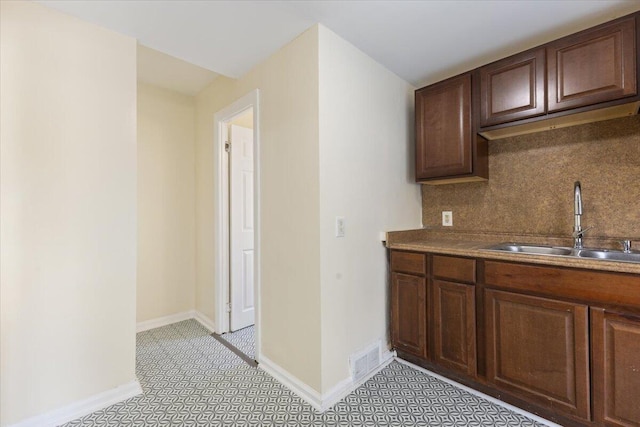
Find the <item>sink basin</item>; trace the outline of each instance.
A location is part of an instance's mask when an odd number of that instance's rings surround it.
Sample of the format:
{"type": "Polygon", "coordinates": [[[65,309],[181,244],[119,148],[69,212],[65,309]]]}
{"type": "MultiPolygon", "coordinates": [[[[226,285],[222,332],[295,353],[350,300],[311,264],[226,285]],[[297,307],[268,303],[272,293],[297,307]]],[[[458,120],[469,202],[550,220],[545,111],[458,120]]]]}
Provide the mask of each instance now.
{"type": "Polygon", "coordinates": [[[640,252],[633,251],[629,253],[620,251],[603,249],[577,249],[565,247],[559,247],[538,245],[511,243],[503,243],[487,248],[487,250],[505,252],[519,253],[537,255],[564,256],[564,257],[585,258],[600,260],[620,262],[627,262],[640,263],[640,252]]]}
{"type": "Polygon", "coordinates": [[[509,243],[503,243],[489,248],[487,249],[492,250],[511,252],[524,253],[543,255],[562,255],[567,256],[572,255],[573,249],[569,248],[533,245],[509,243]]]}
{"type": "Polygon", "coordinates": [[[585,258],[590,258],[622,262],[640,262],[640,253],[635,252],[627,253],[619,251],[599,250],[584,249],[578,251],[577,256],[585,258]]]}

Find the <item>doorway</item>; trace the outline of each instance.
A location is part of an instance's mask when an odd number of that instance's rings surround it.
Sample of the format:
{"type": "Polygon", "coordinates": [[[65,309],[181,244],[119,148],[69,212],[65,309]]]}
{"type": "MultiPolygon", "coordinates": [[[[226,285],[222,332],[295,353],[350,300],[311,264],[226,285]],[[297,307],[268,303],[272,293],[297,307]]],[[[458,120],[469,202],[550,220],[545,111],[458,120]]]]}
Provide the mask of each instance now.
{"type": "Polygon", "coordinates": [[[217,194],[215,201],[216,224],[215,243],[217,256],[216,263],[216,317],[215,332],[220,336],[241,337],[246,342],[248,336],[253,342],[253,358],[259,361],[260,325],[259,240],[260,212],[259,151],[258,90],[255,90],[214,115],[214,159],[217,178],[215,186],[217,194]]]}
{"type": "Polygon", "coordinates": [[[225,150],[229,158],[229,252],[230,264],[228,309],[229,313],[229,332],[235,332],[253,326],[255,322],[254,295],[254,237],[253,184],[254,179],[253,166],[253,107],[227,123],[227,139],[225,145],[225,150]]]}

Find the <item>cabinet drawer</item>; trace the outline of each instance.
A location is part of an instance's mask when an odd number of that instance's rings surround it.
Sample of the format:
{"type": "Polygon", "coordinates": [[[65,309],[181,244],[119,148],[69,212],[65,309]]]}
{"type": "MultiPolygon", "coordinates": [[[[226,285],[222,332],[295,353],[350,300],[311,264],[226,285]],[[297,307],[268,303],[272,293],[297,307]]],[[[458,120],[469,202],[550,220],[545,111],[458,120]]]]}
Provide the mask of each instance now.
{"type": "Polygon", "coordinates": [[[422,253],[416,253],[392,251],[391,254],[391,270],[395,272],[401,272],[422,275],[426,275],[426,255],[422,253]]]}
{"type": "Polygon", "coordinates": [[[433,258],[433,276],[435,277],[447,279],[460,282],[476,283],[476,263],[474,259],[461,258],[448,256],[434,255],[433,258]]]}
{"type": "Polygon", "coordinates": [[[599,271],[562,268],[534,265],[528,265],[486,260],[485,265],[485,284],[489,286],[516,290],[520,292],[532,292],[558,298],[569,298],[595,302],[601,304],[610,304],[640,308],[640,276],[635,274],[612,273],[599,271]]]}

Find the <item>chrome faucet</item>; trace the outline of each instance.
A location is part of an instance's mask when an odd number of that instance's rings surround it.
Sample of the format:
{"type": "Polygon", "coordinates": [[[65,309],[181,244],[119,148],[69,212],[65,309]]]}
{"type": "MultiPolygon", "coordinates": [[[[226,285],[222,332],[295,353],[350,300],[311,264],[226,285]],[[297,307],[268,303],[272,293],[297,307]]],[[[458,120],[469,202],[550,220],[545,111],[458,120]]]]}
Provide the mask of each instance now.
{"type": "Polygon", "coordinates": [[[583,211],[581,189],[581,184],[579,180],[574,183],[574,227],[572,235],[574,239],[574,249],[583,249],[583,236],[586,231],[592,228],[583,229],[581,225],[581,218],[583,211]]]}

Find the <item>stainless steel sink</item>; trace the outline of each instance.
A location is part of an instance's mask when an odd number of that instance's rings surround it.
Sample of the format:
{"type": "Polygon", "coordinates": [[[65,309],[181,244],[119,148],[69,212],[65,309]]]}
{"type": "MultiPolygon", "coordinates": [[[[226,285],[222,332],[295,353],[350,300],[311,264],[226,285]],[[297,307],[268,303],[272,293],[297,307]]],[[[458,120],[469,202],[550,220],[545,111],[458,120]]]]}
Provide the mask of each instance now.
{"type": "Polygon", "coordinates": [[[583,249],[578,252],[577,256],[584,258],[589,258],[613,261],[622,262],[633,262],[640,263],[640,253],[636,252],[627,252],[608,250],[601,250],[583,249]]]}
{"type": "Polygon", "coordinates": [[[640,252],[634,251],[630,252],[602,249],[578,249],[574,248],[512,243],[503,243],[487,248],[487,250],[505,252],[539,255],[558,256],[580,258],[585,258],[608,261],[640,263],[640,252]]]}
{"type": "Polygon", "coordinates": [[[573,250],[570,248],[534,245],[510,243],[503,243],[486,249],[490,250],[512,252],[533,254],[542,255],[561,255],[568,256],[572,254],[573,250]]]}

